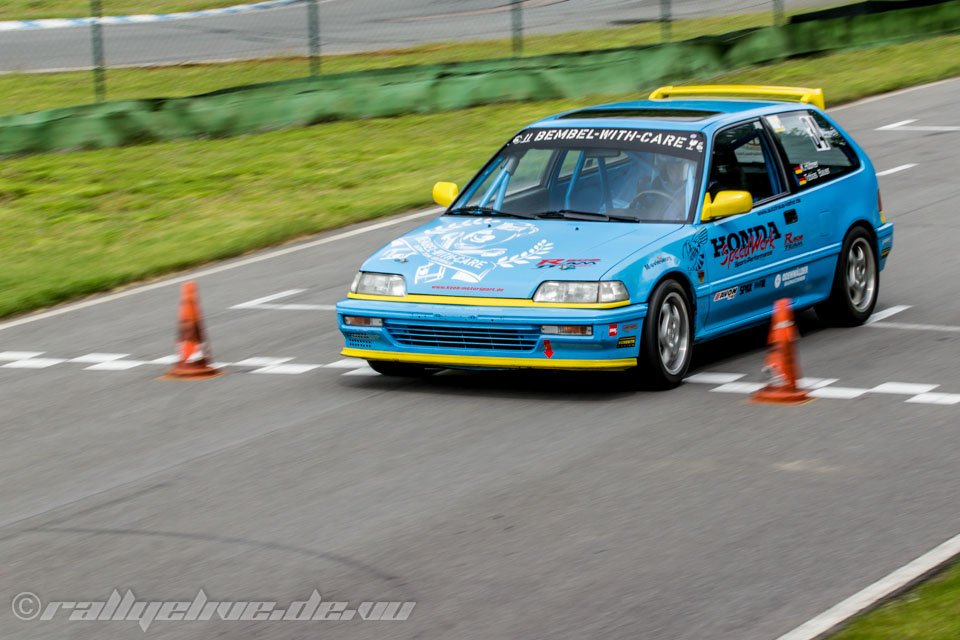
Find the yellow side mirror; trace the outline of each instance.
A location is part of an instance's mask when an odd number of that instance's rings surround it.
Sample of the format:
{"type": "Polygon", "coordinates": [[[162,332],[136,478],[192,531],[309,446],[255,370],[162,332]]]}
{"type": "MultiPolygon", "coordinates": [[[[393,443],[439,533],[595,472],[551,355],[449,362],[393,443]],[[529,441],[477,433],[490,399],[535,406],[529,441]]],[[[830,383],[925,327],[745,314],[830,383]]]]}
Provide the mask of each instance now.
{"type": "Polygon", "coordinates": [[[447,207],[456,199],[459,194],[459,188],[457,184],[450,182],[437,182],[433,188],[432,194],[434,202],[440,206],[447,207]]]}
{"type": "Polygon", "coordinates": [[[747,213],[752,210],[753,201],[752,195],[746,191],[731,191],[720,191],[713,200],[708,193],[704,202],[701,221],[706,222],[717,219],[747,213]]]}

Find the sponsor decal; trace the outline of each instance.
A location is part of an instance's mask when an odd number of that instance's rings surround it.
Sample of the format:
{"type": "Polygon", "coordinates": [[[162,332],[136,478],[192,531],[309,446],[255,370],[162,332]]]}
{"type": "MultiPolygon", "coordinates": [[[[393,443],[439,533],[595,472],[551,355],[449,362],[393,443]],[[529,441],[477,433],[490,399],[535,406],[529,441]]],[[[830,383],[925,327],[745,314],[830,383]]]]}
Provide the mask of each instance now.
{"type": "Polygon", "coordinates": [[[804,236],[801,234],[794,234],[789,232],[785,234],[784,241],[784,248],[787,250],[791,250],[799,248],[803,245],[804,236]]]}
{"type": "Polygon", "coordinates": [[[610,324],[608,328],[608,336],[610,337],[614,337],[618,335],[618,325],[616,324],[610,324]]]}
{"type": "MultiPolygon", "coordinates": [[[[691,271],[697,271],[701,274],[705,263],[705,248],[708,238],[708,233],[705,227],[684,242],[682,251],[684,260],[691,271]]],[[[702,275],[700,281],[703,281],[702,275]]]]}
{"type": "Polygon", "coordinates": [[[622,326],[621,329],[624,332],[632,331],[637,330],[638,327],[638,323],[631,323],[622,326]]]}
{"type": "Polygon", "coordinates": [[[666,131],[658,131],[638,129],[569,128],[540,128],[526,131],[515,136],[511,143],[515,145],[522,145],[563,141],[609,142],[667,148],[699,154],[704,152],[704,139],[696,132],[666,131]]]}
{"type": "Polygon", "coordinates": [[[600,258],[582,258],[572,259],[557,258],[553,259],[543,259],[536,265],[538,269],[549,268],[549,269],[570,270],[575,269],[579,266],[594,266],[600,262],[600,258]]]}
{"type": "Polygon", "coordinates": [[[766,287],[766,280],[767,279],[764,278],[748,283],[739,286],[739,295],[749,294],[756,289],[761,289],[766,287]]]}
{"type": "Polygon", "coordinates": [[[384,260],[400,260],[419,254],[427,263],[416,270],[415,283],[441,281],[450,271],[452,279],[472,283],[479,283],[495,269],[527,264],[549,253],[555,246],[550,240],[531,238],[541,230],[532,223],[479,218],[440,225],[422,233],[395,240],[379,257],[384,260]],[[529,246],[519,253],[509,254],[506,245],[520,238],[529,238],[529,246]]]}
{"type": "Polygon", "coordinates": [[[467,286],[445,285],[432,285],[432,289],[437,290],[454,291],[487,292],[497,293],[505,291],[502,287],[475,287],[467,286]]]}
{"type": "Polygon", "coordinates": [[[800,186],[804,186],[809,182],[828,176],[830,173],[830,167],[819,167],[819,162],[808,162],[794,167],[794,173],[800,186]]]}
{"type": "Polygon", "coordinates": [[[809,270],[809,266],[801,266],[776,275],[774,283],[775,288],[785,287],[804,282],[807,278],[809,270]]]}
{"type": "Polygon", "coordinates": [[[631,348],[636,346],[636,336],[630,336],[628,337],[623,337],[619,338],[617,344],[617,348],[631,348]]]}
{"type": "Polygon", "coordinates": [[[726,289],[716,292],[713,299],[715,303],[716,302],[726,300],[732,300],[737,296],[738,292],[738,287],[733,287],[726,289]]]}
{"type": "Polygon", "coordinates": [[[797,198],[774,204],[757,211],[757,215],[761,215],[777,211],[783,209],[791,207],[795,205],[799,204],[800,200],[801,199],[797,198]]]}
{"type": "Polygon", "coordinates": [[[677,260],[674,256],[668,255],[659,255],[643,266],[644,270],[651,270],[664,265],[669,266],[673,266],[677,264],[677,260]]]}
{"type": "Polygon", "coordinates": [[[776,245],[776,240],[780,239],[781,235],[775,223],[769,221],[766,226],[760,225],[734,233],[710,239],[714,249],[714,258],[721,258],[720,265],[729,268],[733,266],[739,267],[752,261],[771,255],[776,245]]]}

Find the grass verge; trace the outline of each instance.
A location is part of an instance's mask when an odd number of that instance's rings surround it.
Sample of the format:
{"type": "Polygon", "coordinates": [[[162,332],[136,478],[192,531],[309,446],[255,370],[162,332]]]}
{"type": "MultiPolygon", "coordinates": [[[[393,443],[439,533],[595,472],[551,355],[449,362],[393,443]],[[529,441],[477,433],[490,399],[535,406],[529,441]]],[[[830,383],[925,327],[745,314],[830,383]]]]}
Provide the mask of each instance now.
{"type": "Polygon", "coordinates": [[[831,639],[833,640],[955,640],[960,637],[960,564],[955,564],[948,570],[904,595],[857,619],[831,639]]]}
{"type": "MultiPolygon", "coordinates": [[[[279,58],[235,63],[182,65],[147,68],[112,69],[107,72],[108,98],[112,100],[192,95],[235,86],[302,77],[308,75],[308,61],[304,58],[279,58]]],[[[506,39],[470,42],[437,42],[410,48],[324,57],[321,64],[324,74],[369,69],[510,57],[511,41],[506,39]]],[[[87,103],[94,99],[91,72],[27,74],[22,73],[0,74],[0,115],[87,103]]],[[[529,56],[555,53],[582,51],[587,46],[599,50],[660,43],[660,26],[654,22],[631,26],[565,33],[546,36],[527,36],[524,41],[524,53],[529,56]]],[[[771,13],[759,13],[680,20],[673,23],[673,40],[681,40],[770,25],[771,13]]]]}
{"type": "MultiPolygon", "coordinates": [[[[309,128],[218,140],[173,142],[134,147],[9,159],[0,164],[0,316],[33,309],[162,273],[226,257],[334,227],[421,206],[427,202],[433,181],[445,178],[463,183],[505,139],[526,123],[557,111],[599,101],[592,98],[483,107],[459,112],[323,124],[309,128]]],[[[844,53],[740,71],[714,79],[721,82],[779,83],[824,86],[831,104],[867,95],[960,74],[960,35],[875,49],[844,53]]]]}

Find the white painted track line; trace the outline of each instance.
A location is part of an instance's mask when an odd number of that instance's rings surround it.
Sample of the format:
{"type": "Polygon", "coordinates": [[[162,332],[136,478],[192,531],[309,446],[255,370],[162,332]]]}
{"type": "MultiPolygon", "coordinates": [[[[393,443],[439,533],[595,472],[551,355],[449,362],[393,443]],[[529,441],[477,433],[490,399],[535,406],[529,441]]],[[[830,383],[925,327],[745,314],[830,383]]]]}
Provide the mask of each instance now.
{"type": "Polygon", "coordinates": [[[915,395],[929,393],[941,385],[934,384],[925,384],[894,382],[885,382],[870,389],[870,393],[878,393],[900,395],[915,395]]]}
{"type": "Polygon", "coordinates": [[[231,309],[237,309],[254,308],[260,305],[272,302],[276,300],[299,294],[306,291],[303,289],[289,289],[291,290],[282,291],[278,293],[262,297],[257,299],[232,306],[231,309]]]}
{"type": "Polygon", "coordinates": [[[951,560],[960,553],[960,535],[957,535],[903,567],[893,572],[793,630],[781,636],[775,640],[819,640],[854,616],[883,601],[895,596],[935,571],[951,560]]]}
{"type": "Polygon", "coordinates": [[[706,384],[725,384],[734,382],[746,376],[746,374],[738,373],[708,372],[701,372],[689,376],[684,379],[685,383],[706,384]]]}
{"type": "Polygon", "coordinates": [[[898,305],[874,313],[867,319],[866,324],[870,324],[881,321],[892,316],[912,308],[910,305],[898,305]]]}
{"type": "Polygon", "coordinates": [[[954,326],[910,323],[890,322],[875,322],[868,325],[874,327],[907,330],[920,331],[943,332],[956,333],[960,332],[960,326],[954,326]]]}
{"type": "Polygon", "coordinates": [[[891,175],[903,171],[908,170],[917,166],[919,166],[915,163],[908,163],[893,168],[878,172],[876,175],[880,177],[891,175]]]}
{"type": "Polygon", "coordinates": [[[810,397],[818,398],[841,399],[848,400],[857,398],[868,392],[868,389],[859,388],[839,387],[828,386],[820,388],[814,389],[809,392],[810,397]]]}

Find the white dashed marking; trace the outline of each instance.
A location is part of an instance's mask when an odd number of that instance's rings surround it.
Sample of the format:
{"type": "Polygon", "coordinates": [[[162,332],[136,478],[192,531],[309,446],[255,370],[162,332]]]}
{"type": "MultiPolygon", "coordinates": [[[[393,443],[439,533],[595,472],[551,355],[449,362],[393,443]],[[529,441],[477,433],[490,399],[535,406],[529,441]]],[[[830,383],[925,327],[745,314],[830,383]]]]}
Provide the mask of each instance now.
{"type": "Polygon", "coordinates": [[[45,352],[30,352],[8,351],[0,352],[0,361],[15,361],[31,359],[43,354],[45,352]]]}
{"type": "Polygon", "coordinates": [[[76,363],[100,364],[120,360],[128,356],[130,354],[106,353],[92,353],[70,359],[69,362],[76,363]]]}
{"type": "Polygon", "coordinates": [[[232,306],[231,309],[254,309],[277,310],[300,311],[326,311],[335,309],[335,305],[299,304],[294,303],[286,304],[276,304],[274,301],[300,294],[307,290],[301,289],[291,289],[243,303],[232,306]]]}
{"type": "Polygon", "coordinates": [[[744,382],[730,382],[709,390],[712,392],[721,393],[731,393],[748,394],[753,393],[766,386],[766,383],[744,382]]]}
{"type": "Polygon", "coordinates": [[[897,382],[886,382],[869,390],[874,393],[912,395],[928,393],[940,386],[933,384],[921,384],[897,382]]]}
{"type": "Polygon", "coordinates": [[[876,174],[879,177],[887,176],[919,166],[915,163],[909,163],[907,164],[901,165],[887,170],[881,171],[876,174]]]}
{"type": "Polygon", "coordinates": [[[63,359],[49,358],[29,358],[27,359],[12,361],[2,366],[5,368],[38,369],[48,368],[65,362],[63,359]]]}
{"type": "Polygon", "coordinates": [[[951,405],[960,404],[960,394],[936,393],[922,393],[908,399],[904,402],[911,403],[919,403],[939,405],[951,405]]]}
{"type": "Polygon", "coordinates": [[[737,373],[709,372],[700,372],[687,377],[683,382],[698,384],[725,384],[734,382],[744,377],[747,374],[737,373]]]}
{"type": "Polygon", "coordinates": [[[322,367],[324,365],[314,364],[277,364],[252,371],[252,373],[261,374],[273,374],[296,375],[308,372],[322,367]]]}
{"type": "Polygon", "coordinates": [[[326,365],[326,368],[338,368],[351,369],[360,368],[368,366],[365,360],[355,358],[346,358],[326,365]]]}
{"type": "Polygon", "coordinates": [[[810,392],[810,396],[816,398],[843,399],[847,400],[857,398],[867,393],[867,389],[843,387],[827,387],[814,389],[810,392]]]}
{"type": "Polygon", "coordinates": [[[803,389],[813,390],[823,388],[836,382],[839,380],[832,378],[817,378],[803,377],[797,380],[798,386],[803,389]]]}
{"type": "Polygon", "coordinates": [[[284,358],[258,357],[252,357],[232,364],[239,367],[269,367],[279,365],[294,360],[290,357],[284,358]]]}
{"type": "Polygon", "coordinates": [[[148,363],[144,361],[118,359],[95,364],[85,368],[86,370],[103,371],[122,371],[131,369],[148,363]]]}
{"type": "Polygon", "coordinates": [[[866,324],[872,324],[883,320],[897,314],[912,308],[910,305],[897,305],[874,313],[867,319],[866,324]]]}

